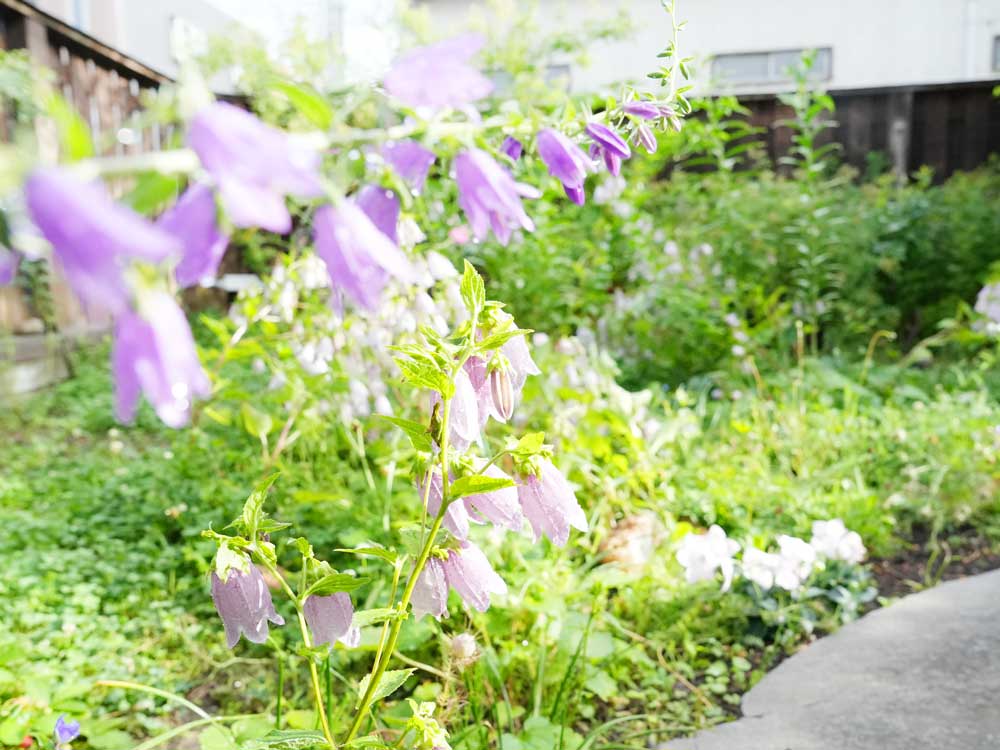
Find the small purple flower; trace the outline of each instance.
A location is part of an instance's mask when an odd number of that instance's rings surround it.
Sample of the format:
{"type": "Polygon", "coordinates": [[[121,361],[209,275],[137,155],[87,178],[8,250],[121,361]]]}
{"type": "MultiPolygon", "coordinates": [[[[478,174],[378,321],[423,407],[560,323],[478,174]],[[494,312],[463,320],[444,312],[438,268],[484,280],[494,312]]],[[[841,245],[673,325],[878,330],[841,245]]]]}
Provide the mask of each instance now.
{"type": "Polygon", "coordinates": [[[514,161],[520,160],[523,150],[523,145],[519,140],[511,136],[506,136],[500,147],[500,152],[514,161]]]}
{"type": "Polygon", "coordinates": [[[539,156],[548,168],[550,174],[562,183],[567,196],[575,203],[582,206],[585,201],[584,182],[588,173],[593,167],[591,160],[570,138],[558,131],[546,128],[538,133],[536,143],[539,156]]]}
{"type": "Polygon", "coordinates": [[[518,496],[523,511],[533,529],[536,541],[544,534],[557,546],[565,545],[571,527],[583,531],[588,531],[587,518],[579,504],[571,487],[565,477],[548,459],[538,458],[538,475],[532,473],[519,477],[518,496]]]}
{"type": "Polygon", "coordinates": [[[631,151],[627,143],[613,130],[600,122],[591,122],[584,128],[593,141],[590,150],[591,156],[595,158],[599,156],[603,159],[607,168],[612,175],[619,177],[622,159],[630,159],[631,151]]]}
{"type": "Polygon", "coordinates": [[[228,237],[218,229],[215,198],[210,188],[203,183],[193,183],[174,205],[159,218],[157,226],[176,237],[183,245],[183,255],[175,270],[176,278],[181,287],[189,287],[215,276],[228,244],[228,237]]]}
{"type": "Polygon", "coordinates": [[[16,275],[20,260],[20,254],[0,245],[0,286],[6,286],[12,283],[16,275]]]}
{"type": "Polygon", "coordinates": [[[355,194],[354,199],[358,206],[368,217],[375,226],[395,244],[398,244],[397,233],[397,227],[400,210],[399,201],[396,195],[393,191],[374,185],[365,185],[355,194]]]}
{"type": "MultiPolygon", "coordinates": [[[[504,527],[513,531],[520,531],[523,525],[523,517],[519,503],[517,487],[513,486],[486,493],[470,495],[462,499],[470,516],[474,521],[483,518],[498,527],[504,527]]],[[[492,465],[481,472],[486,476],[501,479],[510,479],[499,467],[492,465]]]]}
{"type": "Polygon", "coordinates": [[[469,357],[465,364],[464,369],[475,392],[478,405],[480,429],[484,426],[490,416],[503,423],[509,420],[518,402],[525,383],[528,376],[541,373],[531,356],[523,335],[512,339],[501,347],[500,352],[507,361],[507,366],[502,369],[495,368],[491,372],[487,360],[476,356],[469,357]]]}
{"type": "Polygon", "coordinates": [[[358,647],[360,640],[360,628],[351,626],[354,611],[350,596],[345,592],[337,592],[326,596],[309,596],[303,605],[303,613],[313,637],[313,643],[316,647],[327,643],[332,648],[334,642],[338,641],[350,648],[358,647]]]}
{"type": "MultiPolygon", "coordinates": [[[[345,200],[336,207],[324,206],[317,210],[314,219],[315,240],[317,253],[325,263],[334,288],[346,292],[360,307],[373,310],[379,303],[383,291],[392,276],[406,283],[415,283],[418,276],[408,258],[353,200],[345,200]]],[[[381,214],[379,220],[384,223],[385,215],[381,214]]]]}
{"type": "Polygon", "coordinates": [[[534,224],[524,211],[520,197],[538,198],[539,193],[533,188],[516,182],[510,174],[485,152],[479,149],[470,149],[459,154],[455,160],[455,170],[459,193],[459,203],[466,215],[476,240],[484,240],[491,228],[499,243],[506,246],[514,229],[520,227],[533,232],[534,224]]]}
{"type": "Polygon", "coordinates": [[[81,727],[79,721],[67,721],[65,714],[61,714],[56,721],[54,729],[54,736],[56,747],[66,746],[79,736],[81,727]]]}
{"type": "Polygon", "coordinates": [[[323,190],[318,173],[320,158],[317,152],[299,144],[281,131],[264,124],[251,113],[224,102],[216,102],[200,110],[190,123],[187,137],[189,146],[196,152],[203,165],[216,182],[225,210],[237,227],[258,227],[278,233],[287,233],[291,228],[291,217],[283,199],[288,195],[309,198],[322,196],[323,190]]]}
{"type": "Polygon", "coordinates": [[[234,648],[242,635],[250,642],[260,644],[267,640],[269,633],[268,621],[280,626],[284,624],[284,620],[275,610],[269,589],[259,569],[247,560],[244,569],[233,567],[228,570],[225,581],[213,571],[211,578],[211,585],[213,602],[223,622],[228,648],[234,648]]]}
{"type": "Polygon", "coordinates": [[[382,148],[382,156],[397,174],[409,183],[413,190],[418,192],[422,190],[429,170],[436,158],[434,153],[413,140],[404,140],[386,143],[382,148]]]}
{"type": "Polygon", "coordinates": [[[447,604],[448,596],[448,581],[446,577],[444,564],[439,558],[431,556],[427,561],[416,582],[410,600],[414,615],[419,619],[425,614],[430,614],[438,620],[448,616],[447,604]]]}
{"type": "Polygon", "coordinates": [[[635,101],[626,102],[622,107],[623,111],[628,114],[645,120],[656,119],[661,116],[662,112],[659,106],[652,102],[648,101],[635,100],[635,101]]]}
{"type": "Polygon", "coordinates": [[[640,145],[650,154],[656,153],[658,145],[657,139],[651,129],[644,123],[639,123],[636,128],[635,132],[635,136],[640,145]]]}
{"type": "Polygon", "coordinates": [[[456,591],[466,604],[481,612],[485,612],[490,607],[490,594],[507,594],[507,585],[493,569],[485,555],[478,547],[468,542],[462,542],[459,549],[449,551],[449,555],[443,565],[447,583],[456,591]]]}
{"type": "Polygon", "coordinates": [[[176,239],[137,214],[113,201],[101,184],[85,182],[67,172],[56,169],[41,169],[31,174],[25,185],[26,204],[31,218],[51,244],[71,286],[82,302],[118,315],[130,306],[131,292],[123,274],[123,269],[129,258],[158,263],[173,255],[180,255],[181,247],[176,239]]]}
{"type": "Polygon", "coordinates": [[[524,334],[513,338],[503,345],[501,351],[507,359],[510,364],[511,383],[515,393],[515,398],[519,398],[528,376],[541,374],[540,370],[532,358],[524,334]]]}
{"type": "MultiPolygon", "coordinates": [[[[460,501],[454,501],[449,506],[445,513],[442,525],[457,538],[463,540],[467,538],[470,530],[470,521],[466,505],[460,501]]],[[[443,489],[440,470],[435,470],[431,473],[429,489],[424,482],[418,488],[422,500],[426,494],[427,500],[427,512],[432,517],[436,517],[440,510],[443,489]]]]}
{"type": "Polygon", "coordinates": [[[129,310],[122,313],[116,321],[112,361],[116,384],[116,415],[122,422],[131,422],[134,418],[140,394],[145,393],[161,420],[170,427],[178,428],[188,423],[193,397],[206,396],[211,392],[210,382],[201,365],[187,320],[172,296],[161,290],[143,296],[140,314],[129,310]]]}
{"type": "Polygon", "coordinates": [[[470,59],[485,45],[485,39],[479,34],[467,34],[411,50],[397,60],[384,78],[384,86],[391,95],[406,106],[439,109],[449,107],[459,108],[490,94],[494,87],[491,81],[469,64],[470,59]]]}

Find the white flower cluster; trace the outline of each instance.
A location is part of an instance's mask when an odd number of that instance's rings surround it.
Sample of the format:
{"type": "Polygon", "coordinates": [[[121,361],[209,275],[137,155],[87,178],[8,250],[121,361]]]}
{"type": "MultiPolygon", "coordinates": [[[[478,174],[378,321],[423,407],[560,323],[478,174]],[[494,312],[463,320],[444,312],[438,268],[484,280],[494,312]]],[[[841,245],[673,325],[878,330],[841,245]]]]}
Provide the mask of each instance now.
{"type": "MultiPolygon", "coordinates": [[[[813,522],[811,542],[785,534],[778,537],[778,552],[766,552],[750,544],[744,551],[738,568],[744,577],[765,591],[776,587],[789,591],[798,590],[810,576],[819,562],[826,559],[858,564],[864,559],[866,552],[860,536],[855,532],[848,530],[841,519],[813,522]]],[[[723,591],[728,590],[737,569],[735,555],[740,549],[740,544],[728,538],[724,530],[716,524],[703,534],[688,533],[680,542],[676,554],[678,562],[684,567],[686,580],[690,583],[713,579],[719,570],[723,576],[723,591]]]]}

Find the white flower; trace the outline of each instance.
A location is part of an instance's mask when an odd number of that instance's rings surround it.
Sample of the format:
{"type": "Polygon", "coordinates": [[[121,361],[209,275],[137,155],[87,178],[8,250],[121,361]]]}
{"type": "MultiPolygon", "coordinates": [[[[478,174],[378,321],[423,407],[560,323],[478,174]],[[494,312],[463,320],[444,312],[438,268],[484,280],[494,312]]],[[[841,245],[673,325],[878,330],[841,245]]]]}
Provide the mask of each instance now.
{"type": "Polygon", "coordinates": [[[762,551],[751,544],[745,550],[742,557],[742,575],[765,591],[774,586],[776,576],[782,565],[782,560],[779,555],[762,551]]]}
{"type": "Polygon", "coordinates": [[[716,569],[722,571],[724,580],[722,591],[728,590],[731,584],[735,567],[733,556],[740,548],[739,543],[727,538],[725,531],[717,525],[712,525],[706,534],[689,533],[680,541],[676,555],[678,562],[685,568],[687,583],[693,583],[714,578],[716,569]]]}
{"type": "Polygon", "coordinates": [[[802,539],[782,534],[778,539],[780,564],[775,576],[775,585],[786,590],[791,591],[797,590],[811,574],[815,566],[817,557],[815,549],[802,539]]]}
{"type": "Polygon", "coordinates": [[[818,556],[842,561],[853,564],[858,564],[865,558],[866,550],[858,533],[848,530],[841,519],[837,518],[826,521],[817,521],[812,524],[812,538],[810,543],[818,556]]]}

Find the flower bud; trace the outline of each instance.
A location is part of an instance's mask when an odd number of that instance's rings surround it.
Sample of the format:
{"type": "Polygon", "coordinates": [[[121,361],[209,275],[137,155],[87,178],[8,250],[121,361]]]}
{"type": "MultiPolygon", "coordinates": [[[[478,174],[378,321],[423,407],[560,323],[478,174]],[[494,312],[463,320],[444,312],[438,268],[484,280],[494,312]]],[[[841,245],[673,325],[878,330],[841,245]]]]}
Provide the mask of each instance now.
{"type": "Polygon", "coordinates": [[[489,376],[491,397],[494,413],[500,421],[505,422],[511,418],[514,407],[514,394],[511,379],[506,369],[501,367],[492,371],[489,376]]]}
{"type": "Polygon", "coordinates": [[[475,662],[479,655],[479,650],[474,636],[469,633],[460,633],[452,638],[449,645],[449,650],[451,658],[461,669],[475,662]]]}

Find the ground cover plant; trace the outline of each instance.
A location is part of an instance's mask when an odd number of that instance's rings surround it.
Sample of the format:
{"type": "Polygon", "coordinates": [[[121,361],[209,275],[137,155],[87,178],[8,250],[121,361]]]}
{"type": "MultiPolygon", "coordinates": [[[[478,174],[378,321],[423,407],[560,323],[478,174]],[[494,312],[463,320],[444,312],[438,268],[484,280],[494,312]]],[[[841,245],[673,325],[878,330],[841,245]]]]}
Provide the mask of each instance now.
{"type": "MultiPolygon", "coordinates": [[[[994,286],[988,286],[997,230],[995,166],[935,187],[923,176],[905,187],[844,173],[832,152],[812,145],[830,107],[820,92],[798,91],[797,150],[787,173],[745,161],[755,151],[733,101],[699,103],[700,119],[689,119],[676,42],[666,51],[663,96],[576,100],[540,83],[546,51],[584,43],[532,38],[530,20],[514,19],[518,48],[491,46],[484,59],[514,72],[506,101],[485,98],[492,84],[475,69],[476,36],[416,48],[374,89],[318,90],[305,63],[291,76],[257,51],[223,45],[201,60],[188,59],[179,90],[161,97],[159,116],[186,125],[189,146],[128,166],[89,157],[83,125],[64,117],[65,168],[39,168],[21,155],[11,172],[27,177],[26,214],[8,206],[13,261],[28,265],[46,237],[79,295],[112,307],[117,319],[112,343],[76,353],[74,378],[4,410],[0,423],[10,439],[0,480],[0,528],[4,528],[0,621],[0,744],[7,746],[266,748],[314,747],[541,748],[643,747],[737,715],[740,695],[785,655],[894,595],[991,562],[998,528],[994,286]],[[227,245],[262,275],[224,307],[184,318],[174,294],[213,274],[227,245]],[[209,100],[199,72],[239,58],[253,114],[209,100]],[[127,174],[122,203],[113,204],[84,178],[127,174]],[[692,162],[710,163],[712,174],[689,174],[692,162]]],[[[42,79],[28,96],[57,108],[42,79]]]]}

